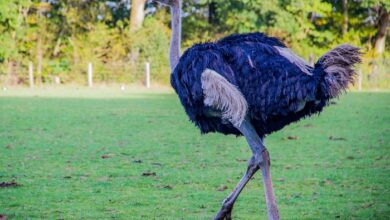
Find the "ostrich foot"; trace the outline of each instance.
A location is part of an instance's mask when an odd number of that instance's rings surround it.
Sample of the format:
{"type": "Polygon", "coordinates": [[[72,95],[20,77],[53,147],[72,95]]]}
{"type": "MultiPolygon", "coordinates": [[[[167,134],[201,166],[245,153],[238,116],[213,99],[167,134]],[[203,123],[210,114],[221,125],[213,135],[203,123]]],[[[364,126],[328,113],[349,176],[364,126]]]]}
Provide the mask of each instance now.
{"type": "Polygon", "coordinates": [[[245,186],[250,180],[255,173],[260,169],[259,162],[260,164],[261,158],[258,156],[254,156],[250,159],[247,170],[245,174],[237,185],[233,191],[223,202],[222,207],[214,219],[215,220],[231,220],[232,212],[233,207],[236,200],[241,192],[245,186]]]}
{"type": "Polygon", "coordinates": [[[231,215],[233,207],[232,205],[230,206],[224,206],[223,204],[223,206],[214,219],[215,220],[230,220],[232,219],[231,215]]]}

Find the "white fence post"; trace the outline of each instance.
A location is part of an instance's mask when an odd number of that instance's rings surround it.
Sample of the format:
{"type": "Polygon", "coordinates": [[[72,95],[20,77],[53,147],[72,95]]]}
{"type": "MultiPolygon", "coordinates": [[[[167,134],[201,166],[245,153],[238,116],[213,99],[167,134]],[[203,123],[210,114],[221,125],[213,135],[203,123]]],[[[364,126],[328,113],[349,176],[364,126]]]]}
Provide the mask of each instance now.
{"type": "Polygon", "coordinates": [[[33,68],[33,64],[30,60],[29,65],[29,80],[30,88],[33,88],[34,86],[34,81],[33,68]]]}
{"type": "Polygon", "coordinates": [[[150,88],[150,64],[151,63],[147,62],[145,64],[145,84],[146,88],[150,88]]]}
{"type": "Polygon", "coordinates": [[[56,76],[54,78],[54,83],[56,84],[60,84],[61,82],[60,77],[56,76]]]}
{"type": "Polygon", "coordinates": [[[93,78],[92,80],[93,74],[92,64],[90,61],[88,64],[88,86],[91,87],[93,86],[93,78]]]}
{"type": "Polygon", "coordinates": [[[363,78],[362,71],[363,70],[359,69],[358,74],[358,91],[361,91],[362,89],[362,84],[363,78]]]}

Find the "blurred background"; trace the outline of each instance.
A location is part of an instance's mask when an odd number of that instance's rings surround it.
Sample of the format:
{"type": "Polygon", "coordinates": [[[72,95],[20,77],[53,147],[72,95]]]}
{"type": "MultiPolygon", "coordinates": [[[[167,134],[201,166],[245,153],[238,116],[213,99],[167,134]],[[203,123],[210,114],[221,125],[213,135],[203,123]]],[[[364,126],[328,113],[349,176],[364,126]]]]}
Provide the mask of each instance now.
{"type": "MultiPolygon", "coordinates": [[[[168,51],[170,35],[170,18],[169,9],[145,0],[120,0],[116,1],[98,0],[2,0],[0,4],[0,84],[4,87],[16,85],[36,85],[69,84],[86,85],[88,81],[88,69],[93,73],[93,82],[99,84],[139,84],[144,82],[145,63],[149,63],[152,84],[169,85],[168,51]]],[[[215,40],[229,34],[260,31],[281,39],[298,54],[311,63],[315,63],[318,58],[328,50],[341,43],[348,43],[361,47],[366,52],[363,63],[359,68],[359,76],[354,89],[390,89],[390,53],[388,49],[390,41],[388,30],[390,19],[390,0],[276,0],[272,1],[254,0],[183,0],[183,49],[187,48],[195,43],[215,40]]]]}

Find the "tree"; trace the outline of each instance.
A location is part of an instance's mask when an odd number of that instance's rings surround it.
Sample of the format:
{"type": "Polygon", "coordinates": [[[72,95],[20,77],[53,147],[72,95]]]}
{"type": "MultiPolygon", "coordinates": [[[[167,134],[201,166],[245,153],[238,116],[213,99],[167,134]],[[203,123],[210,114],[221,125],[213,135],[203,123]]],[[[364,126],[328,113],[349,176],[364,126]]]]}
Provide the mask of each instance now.
{"type": "Polygon", "coordinates": [[[375,54],[381,56],[385,50],[386,42],[386,38],[388,30],[388,28],[390,24],[390,1],[386,0],[363,0],[362,2],[362,6],[367,8],[369,12],[374,12],[373,14],[369,14],[370,19],[374,20],[375,27],[376,31],[375,37],[373,38],[373,42],[374,50],[375,54]]]}
{"type": "Polygon", "coordinates": [[[6,69],[5,71],[7,75],[8,83],[13,84],[17,83],[19,79],[17,75],[17,70],[20,65],[20,61],[24,58],[22,57],[24,51],[23,44],[23,38],[25,31],[25,21],[26,15],[28,10],[31,5],[31,2],[26,0],[21,1],[17,0],[10,0],[8,1],[0,1],[0,32],[2,33],[0,36],[0,63],[4,64],[2,67],[6,69]]]}
{"type": "Polygon", "coordinates": [[[130,31],[135,31],[142,27],[142,24],[145,16],[145,12],[144,12],[146,0],[132,0],[131,6],[130,21],[130,31]]]}
{"type": "Polygon", "coordinates": [[[343,18],[342,33],[344,37],[345,33],[346,35],[348,31],[348,24],[349,20],[348,15],[348,0],[342,0],[342,4],[343,18]]]}
{"type": "Polygon", "coordinates": [[[382,7],[380,7],[379,12],[377,28],[377,33],[375,37],[374,46],[375,53],[379,55],[383,54],[383,53],[385,50],[386,37],[387,35],[388,29],[390,22],[390,13],[386,8],[382,7]]]}

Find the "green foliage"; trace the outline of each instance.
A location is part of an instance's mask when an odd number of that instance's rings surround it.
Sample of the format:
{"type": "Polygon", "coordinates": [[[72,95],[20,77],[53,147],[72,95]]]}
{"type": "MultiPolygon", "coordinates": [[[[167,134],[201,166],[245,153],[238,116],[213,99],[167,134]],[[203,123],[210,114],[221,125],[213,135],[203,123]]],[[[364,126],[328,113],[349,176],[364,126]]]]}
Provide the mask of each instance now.
{"type": "Polygon", "coordinates": [[[152,73],[152,77],[160,81],[165,82],[169,82],[169,71],[168,59],[168,55],[167,51],[169,51],[168,47],[169,43],[170,32],[168,28],[162,23],[158,20],[152,17],[148,17],[144,22],[144,28],[140,29],[138,32],[129,34],[129,42],[134,42],[130,47],[133,53],[140,53],[140,60],[145,61],[141,63],[150,62],[153,69],[152,73]]]}
{"type": "Polygon", "coordinates": [[[390,10],[390,1],[386,0],[361,0],[361,3],[363,7],[368,7],[366,8],[373,7],[378,7],[382,6],[386,8],[389,12],[390,10]]]}
{"type": "MultiPolygon", "coordinates": [[[[216,134],[202,136],[188,120],[176,96],[172,94],[136,94],[127,91],[83,88],[77,90],[43,89],[1,90],[0,107],[1,116],[0,131],[0,182],[16,181],[21,187],[0,188],[0,213],[12,219],[211,219],[220,207],[222,201],[235,186],[245,171],[251,152],[244,139],[216,134]],[[155,176],[145,176],[142,174],[155,172],[155,176]],[[29,97],[12,98],[26,93],[29,97]],[[80,94],[68,96],[72,91],[80,94]]],[[[266,143],[271,155],[271,169],[275,193],[282,219],[387,219],[390,213],[389,168],[390,143],[389,120],[390,93],[352,93],[342,97],[338,104],[329,106],[320,116],[304,120],[268,137],[266,143]],[[296,136],[297,140],[289,140],[288,136],[296,136]]],[[[233,209],[233,219],[267,219],[261,176],[258,172],[244,190],[233,209]]]]}
{"type": "Polygon", "coordinates": [[[21,39],[23,31],[23,18],[20,14],[19,11],[26,7],[29,7],[28,1],[11,0],[7,1],[0,1],[0,58],[0,62],[10,59],[14,59],[18,57],[18,44],[21,39]]]}
{"type": "MultiPolygon", "coordinates": [[[[39,0],[10,0],[0,2],[0,80],[9,78],[13,75],[19,78],[21,82],[27,83],[27,63],[32,60],[36,69],[39,62],[38,55],[43,54],[42,82],[50,82],[53,76],[59,76],[65,83],[70,82],[85,83],[88,62],[93,62],[95,82],[111,82],[128,83],[139,82],[143,80],[144,63],[148,61],[151,65],[152,80],[166,84],[169,80],[168,56],[170,15],[168,8],[148,3],[146,6],[147,14],[142,28],[134,32],[129,32],[129,8],[124,1],[108,1],[104,0],[90,1],[68,0],[47,2],[39,0]]],[[[183,48],[187,48],[195,43],[215,40],[228,34],[261,31],[281,39],[297,53],[307,60],[310,58],[314,61],[331,48],[342,43],[349,43],[361,47],[367,52],[362,69],[367,70],[375,68],[381,70],[380,74],[365,72],[366,77],[373,75],[385,76],[384,70],[389,67],[385,61],[390,55],[387,50],[380,58],[372,52],[373,42],[378,31],[378,11],[389,10],[389,1],[377,0],[348,1],[348,32],[342,33],[344,17],[341,1],[327,0],[304,1],[300,0],[277,0],[273,1],[253,0],[203,0],[197,1],[183,0],[183,48]],[[373,67],[374,62],[381,66],[373,67]]],[[[384,77],[385,81],[390,77],[384,77]]]]}

